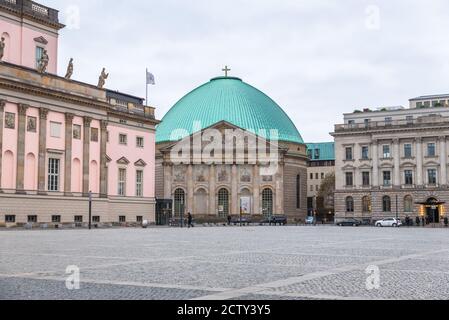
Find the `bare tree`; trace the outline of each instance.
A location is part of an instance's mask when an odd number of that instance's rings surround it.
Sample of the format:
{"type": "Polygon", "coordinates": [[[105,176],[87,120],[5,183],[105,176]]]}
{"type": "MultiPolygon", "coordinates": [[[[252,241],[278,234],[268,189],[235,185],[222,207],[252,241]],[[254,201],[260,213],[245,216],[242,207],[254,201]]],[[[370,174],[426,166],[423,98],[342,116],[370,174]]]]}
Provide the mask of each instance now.
{"type": "Polygon", "coordinates": [[[319,192],[318,193],[318,197],[323,199],[323,205],[324,209],[329,210],[333,210],[334,208],[334,204],[335,182],[335,173],[331,173],[326,175],[320,186],[319,192]]]}

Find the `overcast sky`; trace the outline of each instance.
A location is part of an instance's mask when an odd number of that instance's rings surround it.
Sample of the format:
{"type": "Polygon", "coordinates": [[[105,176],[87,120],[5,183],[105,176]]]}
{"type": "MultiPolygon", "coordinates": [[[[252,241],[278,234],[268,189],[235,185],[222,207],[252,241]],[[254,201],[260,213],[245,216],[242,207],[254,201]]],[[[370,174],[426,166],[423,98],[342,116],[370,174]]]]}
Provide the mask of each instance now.
{"type": "Polygon", "coordinates": [[[227,64],[232,68],[231,75],[240,77],[246,82],[263,91],[285,109],[307,142],[330,141],[334,123],[342,123],[342,114],[359,108],[402,105],[407,106],[409,98],[425,94],[449,93],[449,2],[445,0],[256,0],[134,0],[120,1],[98,0],[39,0],[42,4],[61,10],[61,19],[68,27],[60,32],[59,73],[64,75],[68,59],[73,56],[75,63],[74,79],[95,84],[103,65],[110,73],[106,87],[145,97],[145,67],[156,76],[157,85],[150,87],[150,104],[156,107],[159,120],[185,94],[215,76],[222,75],[221,69],[227,64]]]}

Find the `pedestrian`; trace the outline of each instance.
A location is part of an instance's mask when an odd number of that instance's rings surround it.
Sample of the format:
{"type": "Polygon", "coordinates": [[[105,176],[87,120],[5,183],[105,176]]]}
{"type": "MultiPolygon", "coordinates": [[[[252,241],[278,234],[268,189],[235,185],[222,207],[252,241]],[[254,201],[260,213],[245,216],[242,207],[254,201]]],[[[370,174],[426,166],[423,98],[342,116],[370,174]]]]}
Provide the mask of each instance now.
{"type": "Polygon", "coordinates": [[[193,218],[190,212],[188,214],[188,228],[192,228],[191,227],[193,228],[193,218]]]}
{"type": "Polygon", "coordinates": [[[445,217],[444,222],[446,229],[449,225],[449,221],[448,217],[445,217]]]}
{"type": "Polygon", "coordinates": [[[410,226],[410,219],[408,215],[407,215],[405,220],[407,228],[408,227],[410,226]]]}
{"type": "Polygon", "coordinates": [[[421,221],[419,217],[416,217],[416,226],[419,227],[421,223],[421,221]]]}
{"type": "Polygon", "coordinates": [[[228,222],[228,226],[230,226],[232,222],[232,216],[230,215],[229,214],[227,218],[228,222]]]}

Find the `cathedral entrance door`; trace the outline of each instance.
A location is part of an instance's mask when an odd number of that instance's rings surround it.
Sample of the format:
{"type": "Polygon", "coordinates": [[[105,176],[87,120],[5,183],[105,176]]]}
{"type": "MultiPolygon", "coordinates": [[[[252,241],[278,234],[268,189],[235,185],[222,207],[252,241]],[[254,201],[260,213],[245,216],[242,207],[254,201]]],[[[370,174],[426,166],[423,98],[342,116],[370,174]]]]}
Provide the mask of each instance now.
{"type": "Polygon", "coordinates": [[[440,218],[439,205],[438,200],[434,198],[429,198],[426,204],[426,210],[428,221],[429,223],[433,223],[437,224],[440,223],[440,218]]]}

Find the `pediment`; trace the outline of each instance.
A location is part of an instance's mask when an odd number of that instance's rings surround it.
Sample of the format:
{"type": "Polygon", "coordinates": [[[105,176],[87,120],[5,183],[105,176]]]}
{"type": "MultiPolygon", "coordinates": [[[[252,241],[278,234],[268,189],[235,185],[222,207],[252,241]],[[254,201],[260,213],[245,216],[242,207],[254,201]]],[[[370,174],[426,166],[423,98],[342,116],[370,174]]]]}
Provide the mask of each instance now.
{"type": "Polygon", "coordinates": [[[34,38],[34,41],[41,44],[47,45],[48,43],[48,42],[43,36],[39,36],[41,37],[34,38]]]}
{"type": "Polygon", "coordinates": [[[370,169],[368,170],[372,169],[372,166],[368,165],[369,164],[366,164],[362,165],[358,168],[361,169],[370,169]]]}
{"type": "Polygon", "coordinates": [[[348,165],[350,164],[346,165],[343,167],[343,170],[347,171],[350,170],[355,170],[355,167],[352,165],[348,165]]]}
{"type": "Polygon", "coordinates": [[[125,157],[120,158],[118,161],[117,159],[117,164],[126,165],[127,165],[131,162],[125,157]]]}
{"type": "Polygon", "coordinates": [[[140,159],[133,164],[138,167],[143,167],[147,166],[147,163],[141,159],[140,159]]]}
{"type": "Polygon", "coordinates": [[[405,162],[401,164],[401,167],[416,167],[415,163],[411,162],[405,162]]]}
{"type": "Polygon", "coordinates": [[[106,162],[109,163],[113,160],[107,155],[105,155],[106,162]]]}
{"type": "Polygon", "coordinates": [[[439,162],[433,160],[425,162],[424,166],[438,166],[440,165],[439,162]]]}

